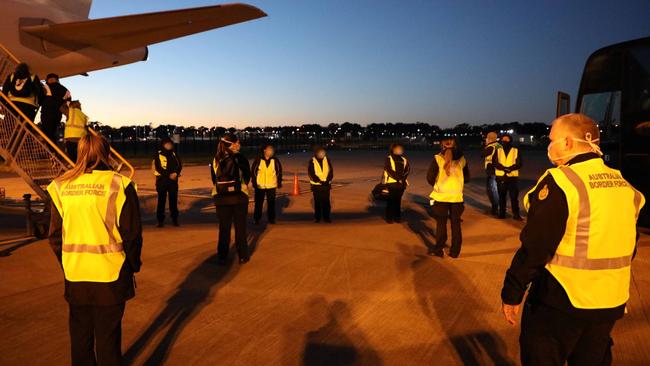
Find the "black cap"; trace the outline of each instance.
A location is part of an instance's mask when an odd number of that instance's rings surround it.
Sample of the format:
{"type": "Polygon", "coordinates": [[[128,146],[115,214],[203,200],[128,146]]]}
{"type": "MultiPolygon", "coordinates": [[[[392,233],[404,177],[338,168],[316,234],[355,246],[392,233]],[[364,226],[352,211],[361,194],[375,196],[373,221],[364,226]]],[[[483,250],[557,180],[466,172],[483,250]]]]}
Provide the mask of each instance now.
{"type": "Polygon", "coordinates": [[[46,80],[52,78],[56,78],[57,80],[59,79],[59,75],[58,75],[54,73],[49,73],[46,78],[46,80]]]}

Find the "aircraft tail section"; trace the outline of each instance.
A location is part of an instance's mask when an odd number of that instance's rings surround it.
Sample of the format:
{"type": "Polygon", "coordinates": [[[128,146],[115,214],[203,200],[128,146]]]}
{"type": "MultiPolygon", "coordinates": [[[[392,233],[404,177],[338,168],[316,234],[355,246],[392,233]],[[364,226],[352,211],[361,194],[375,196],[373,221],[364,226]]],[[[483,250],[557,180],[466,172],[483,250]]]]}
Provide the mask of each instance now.
{"type": "Polygon", "coordinates": [[[88,18],[90,10],[92,4],[92,0],[48,0],[47,2],[51,4],[51,5],[68,13],[73,14],[82,18],[88,18]]]}

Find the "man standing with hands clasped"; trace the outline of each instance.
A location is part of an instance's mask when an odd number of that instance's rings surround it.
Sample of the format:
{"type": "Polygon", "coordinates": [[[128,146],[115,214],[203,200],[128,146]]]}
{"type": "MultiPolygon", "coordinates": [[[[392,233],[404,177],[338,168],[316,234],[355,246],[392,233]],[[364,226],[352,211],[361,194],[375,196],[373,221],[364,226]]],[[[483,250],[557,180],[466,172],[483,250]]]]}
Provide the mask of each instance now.
{"type": "Polygon", "coordinates": [[[531,284],[523,310],[520,341],[522,365],[610,365],[612,361],[610,334],[617,320],[623,316],[629,293],[632,259],[635,253],[637,238],[636,223],[639,212],[645,201],[644,197],[622,177],[620,172],[605,165],[599,146],[599,128],[589,117],[581,114],[567,114],[554,121],[549,137],[548,157],[556,167],[546,171],[537,184],[523,199],[529,212],[527,222],[521,233],[521,247],[516,253],[506,274],[502,291],[503,313],[508,322],[514,326],[527,286],[531,284]]]}
{"type": "Polygon", "coordinates": [[[153,161],[153,172],[156,177],[156,190],[158,195],[157,212],[158,227],[163,227],[164,225],[166,200],[169,195],[169,208],[172,220],[173,226],[179,226],[178,219],[179,214],[177,205],[179,184],[178,181],[182,167],[181,162],[175,151],[173,141],[168,137],[163,137],[161,141],[160,149],[156,154],[153,161]]]}

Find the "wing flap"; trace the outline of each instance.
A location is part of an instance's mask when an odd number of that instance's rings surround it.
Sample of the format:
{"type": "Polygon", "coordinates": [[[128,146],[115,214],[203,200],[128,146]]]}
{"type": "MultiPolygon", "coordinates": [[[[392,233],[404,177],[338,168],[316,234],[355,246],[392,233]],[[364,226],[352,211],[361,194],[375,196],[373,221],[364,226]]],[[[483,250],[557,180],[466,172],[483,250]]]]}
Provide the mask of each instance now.
{"type": "Polygon", "coordinates": [[[117,53],[209,30],[264,17],[268,14],[253,6],[245,4],[226,4],[213,6],[133,15],[99,19],[78,22],[25,26],[20,29],[25,32],[72,51],[88,47],[93,47],[109,53],[117,53]]]}

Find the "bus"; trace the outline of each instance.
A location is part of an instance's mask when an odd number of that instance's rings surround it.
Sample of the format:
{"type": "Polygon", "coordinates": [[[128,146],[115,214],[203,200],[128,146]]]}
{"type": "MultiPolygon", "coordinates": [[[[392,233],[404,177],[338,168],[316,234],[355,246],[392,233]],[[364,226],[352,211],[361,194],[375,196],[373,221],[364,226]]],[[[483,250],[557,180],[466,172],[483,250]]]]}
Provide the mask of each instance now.
{"type": "MultiPolygon", "coordinates": [[[[582,76],[575,106],[575,111],[587,115],[599,124],[601,132],[600,143],[604,159],[609,166],[620,169],[624,177],[650,201],[650,36],[612,45],[596,50],[587,58],[582,76]]],[[[570,112],[570,95],[558,91],[556,111],[557,116],[570,112]]],[[[639,225],[650,228],[650,204],[646,204],[639,218],[639,225]]]]}

